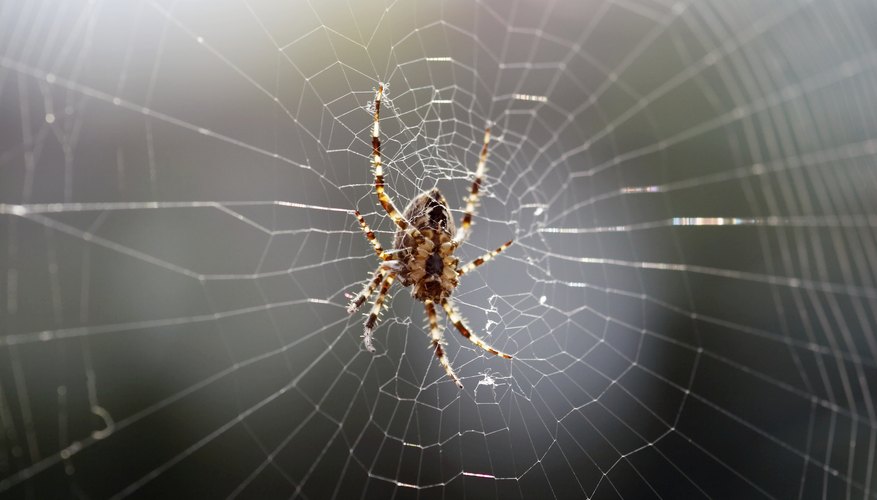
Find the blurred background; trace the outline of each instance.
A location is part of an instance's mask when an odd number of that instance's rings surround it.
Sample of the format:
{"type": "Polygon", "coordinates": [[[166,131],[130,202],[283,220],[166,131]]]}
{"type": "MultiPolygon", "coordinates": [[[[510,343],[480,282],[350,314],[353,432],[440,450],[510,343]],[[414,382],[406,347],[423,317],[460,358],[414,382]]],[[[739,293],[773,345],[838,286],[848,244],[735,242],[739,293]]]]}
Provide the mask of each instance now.
{"type": "Polygon", "coordinates": [[[877,55],[877,6],[870,0],[495,0],[430,2],[255,0],[70,1],[0,2],[0,498],[77,498],[871,498],[877,496],[877,55]],[[462,280],[454,296],[473,330],[515,360],[494,359],[445,326],[447,352],[466,388],[457,390],[429,351],[423,306],[395,285],[371,354],[362,348],[362,314],[347,315],[345,294],[357,293],[378,263],[350,211],[358,208],[388,247],[395,227],[376,203],[370,166],[370,106],[379,81],[388,85],[381,121],[389,192],[401,207],[423,190],[441,188],[458,219],[476,164],[484,127],[494,127],[485,190],[470,241],[458,251],[464,262],[514,237],[514,247],[462,280]]]}

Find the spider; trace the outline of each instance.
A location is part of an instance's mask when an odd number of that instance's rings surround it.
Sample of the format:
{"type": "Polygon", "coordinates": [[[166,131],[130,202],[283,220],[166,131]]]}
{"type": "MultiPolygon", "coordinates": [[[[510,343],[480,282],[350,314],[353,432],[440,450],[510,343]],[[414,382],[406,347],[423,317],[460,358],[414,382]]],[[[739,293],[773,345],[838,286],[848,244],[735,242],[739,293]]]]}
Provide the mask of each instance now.
{"type": "Polygon", "coordinates": [[[443,348],[444,342],[436,311],[436,304],[440,305],[459,332],[473,344],[495,355],[512,360],[511,355],[496,350],[471,331],[449,297],[458,284],[458,278],[487,262],[511,245],[511,241],[461,267],[454,253],[466,239],[469,234],[486,168],[491,128],[486,129],[475,176],[459,230],[457,230],[446,200],[437,188],[420,194],[409,203],[403,215],[398,212],[385,189],[381,151],[379,119],[384,87],[380,84],[375,94],[372,136],[373,155],[372,162],[375,179],[375,193],[380,204],[398,228],[395,234],[393,251],[386,252],[358,210],[354,213],[365,236],[382,262],[358,295],[350,296],[349,313],[355,312],[378,290],[373,306],[364,323],[363,343],[368,352],[374,352],[373,333],[390,287],[397,278],[403,287],[412,286],[412,297],[424,303],[430,329],[431,347],[448,376],[462,390],[463,385],[451,366],[443,348]]]}

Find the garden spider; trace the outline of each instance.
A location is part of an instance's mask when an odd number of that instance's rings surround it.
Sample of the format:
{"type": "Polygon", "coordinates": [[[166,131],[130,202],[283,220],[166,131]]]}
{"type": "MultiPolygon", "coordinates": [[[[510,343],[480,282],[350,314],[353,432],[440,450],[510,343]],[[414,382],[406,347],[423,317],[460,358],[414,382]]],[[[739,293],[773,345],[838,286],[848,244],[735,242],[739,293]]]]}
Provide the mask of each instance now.
{"type": "Polygon", "coordinates": [[[379,289],[370,313],[364,323],[363,343],[369,352],[374,352],[372,336],[388,291],[397,276],[404,287],[413,286],[412,295],[424,303],[431,335],[431,346],[447,374],[460,389],[464,386],[450,365],[443,348],[443,333],[438,321],[435,304],[439,304],[459,332],[473,344],[495,355],[510,359],[511,355],[498,351],[487,344],[469,329],[450,298],[451,293],[458,284],[458,278],[490,260],[511,245],[511,241],[459,268],[459,260],[453,253],[465,240],[469,234],[486,168],[490,130],[486,129],[476,172],[459,232],[455,227],[447,202],[438,189],[422,193],[410,202],[403,215],[399,214],[385,190],[381,150],[379,119],[383,88],[381,83],[376,91],[372,135],[373,155],[372,162],[375,178],[375,192],[380,204],[398,228],[395,234],[393,251],[386,252],[359,212],[354,211],[362,230],[382,262],[362,291],[352,298],[347,311],[351,314],[362,306],[375,291],[379,289]]]}

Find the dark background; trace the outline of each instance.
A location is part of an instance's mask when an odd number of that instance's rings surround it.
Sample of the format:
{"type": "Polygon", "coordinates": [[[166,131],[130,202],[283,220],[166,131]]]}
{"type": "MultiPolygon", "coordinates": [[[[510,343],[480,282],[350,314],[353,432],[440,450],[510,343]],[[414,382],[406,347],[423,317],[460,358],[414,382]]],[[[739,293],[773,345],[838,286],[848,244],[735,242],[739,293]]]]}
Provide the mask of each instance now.
{"type": "Polygon", "coordinates": [[[877,174],[877,46],[877,7],[870,1],[577,1],[321,2],[256,0],[121,2],[0,2],[0,497],[6,498],[563,498],[864,498],[877,496],[877,174]],[[399,206],[430,187],[440,187],[459,219],[486,124],[494,129],[485,194],[470,242],[459,251],[465,262],[513,237],[517,243],[504,255],[463,279],[454,296],[473,329],[515,360],[490,358],[447,328],[447,351],[466,388],[458,392],[431,355],[422,307],[396,286],[371,355],[361,347],[361,315],[347,316],[345,293],[356,293],[377,262],[349,211],[358,208],[388,246],[394,229],[372,195],[368,106],[380,81],[389,83],[382,119],[389,190],[399,206]]]}

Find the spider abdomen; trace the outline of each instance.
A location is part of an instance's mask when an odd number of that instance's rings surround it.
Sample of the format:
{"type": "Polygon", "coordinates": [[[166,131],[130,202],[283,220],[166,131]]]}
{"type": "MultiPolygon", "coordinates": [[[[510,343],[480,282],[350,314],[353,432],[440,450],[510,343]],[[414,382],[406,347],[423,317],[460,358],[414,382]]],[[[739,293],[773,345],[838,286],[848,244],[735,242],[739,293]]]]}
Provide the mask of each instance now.
{"type": "MultiPolygon", "coordinates": [[[[434,233],[445,233],[451,240],[456,232],[456,228],[445,198],[438,189],[433,189],[417,196],[409,203],[404,212],[404,217],[409,223],[420,231],[430,230],[434,233]]],[[[394,240],[394,248],[398,250],[409,246],[410,235],[405,231],[400,229],[396,232],[394,240]]],[[[438,245],[438,241],[433,241],[438,245]]]]}
{"type": "Polygon", "coordinates": [[[420,301],[429,299],[436,301],[446,298],[457,285],[457,269],[458,260],[453,254],[455,249],[452,243],[456,228],[445,198],[438,189],[433,189],[416,196],[404,210],[404,218],[420,233],[419,237],[414,236],[413,232],[401,229],[397,231],[394,240],[394,249],[399,253],[401,285],[406,286],[413,286],[412,295],[420,301]]]}

